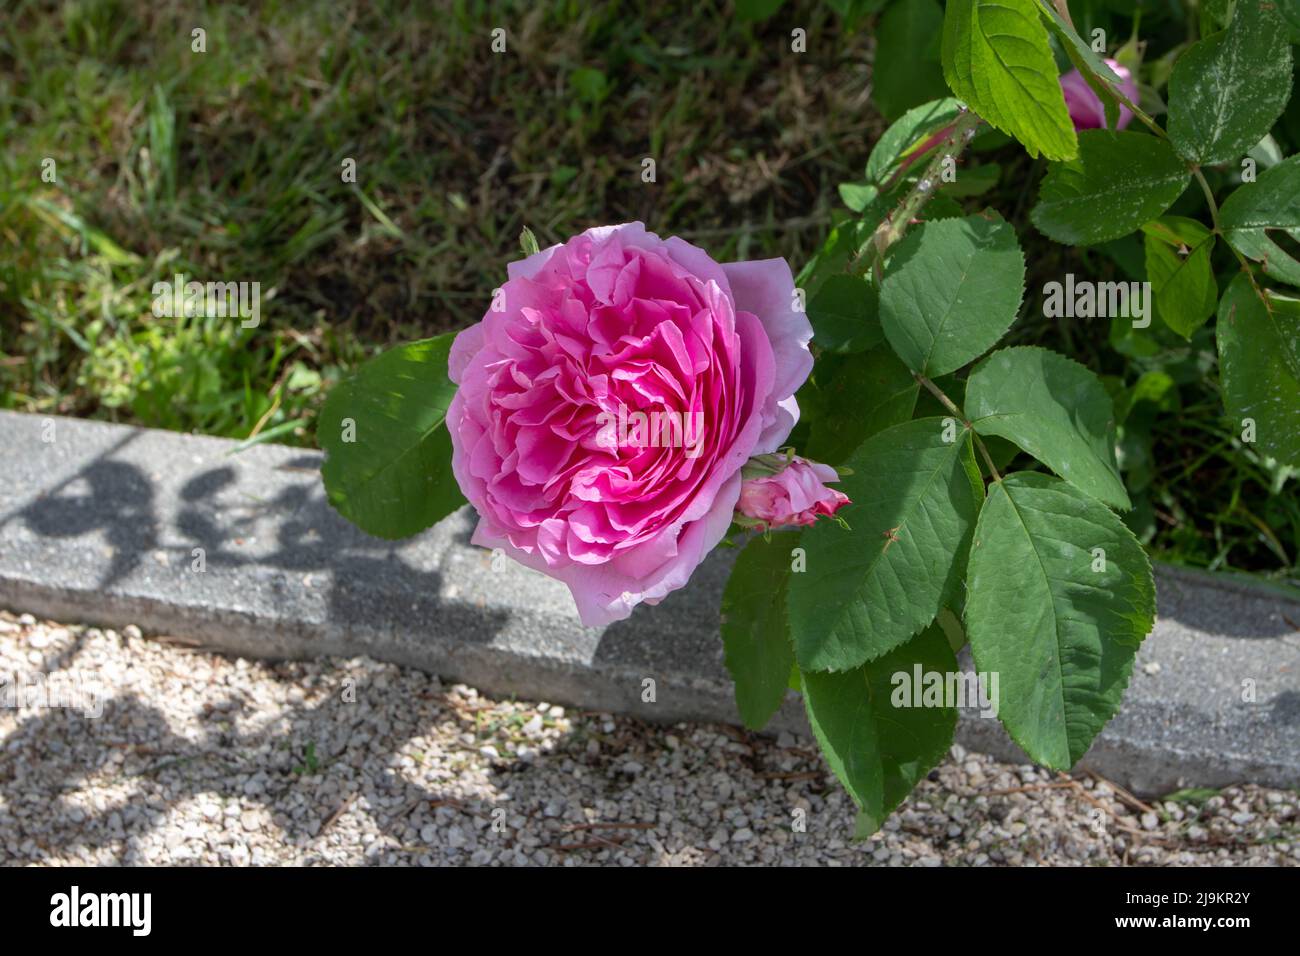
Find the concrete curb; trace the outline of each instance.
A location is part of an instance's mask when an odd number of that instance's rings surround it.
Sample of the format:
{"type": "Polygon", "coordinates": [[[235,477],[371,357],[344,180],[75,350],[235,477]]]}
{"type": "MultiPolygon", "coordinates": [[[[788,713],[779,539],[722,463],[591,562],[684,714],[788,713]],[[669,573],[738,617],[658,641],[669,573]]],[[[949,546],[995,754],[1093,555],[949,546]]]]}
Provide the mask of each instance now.
{"type": "MultiPolygon", "coordinates": [[[[715,552],[683,591],[606,629],[582,628],[563,585],[509,562],[494,571],[487,553],[468,544],[473,518],[466,509],[409,542],[388,543],[363,535],[329,509],[319,484],[319,453],[263,444],[232,455],[232,441],[78,420],[0,413],[0,606],[63,621],[81,621],[188,637],[213,650],[252,657],[369,656],[440,674],[499,696],[515,695],[631,714],[658,721],[738,721],[717,632],[718,609],[731,555],[715,552]],[[644,680],[655,681],[655,702],[643,701],[644,680]]],[[[1300,603],[1271,590],[1175,569],[1158,569],[1160,620],[1142,650],[1123,708],[1081,764],[1142,793],[1249,781],[1275,786],[1300,786],[1300,603]],[[1242,700],[1247,681],[1254,681],[1254,701],[1242,700]]],[[[964,713],[957,736],[966,747],[1024,761],[996,721],[964,713]]],[[[800,704],[792,694],[771,727],[807,733],[800,704]]]]}

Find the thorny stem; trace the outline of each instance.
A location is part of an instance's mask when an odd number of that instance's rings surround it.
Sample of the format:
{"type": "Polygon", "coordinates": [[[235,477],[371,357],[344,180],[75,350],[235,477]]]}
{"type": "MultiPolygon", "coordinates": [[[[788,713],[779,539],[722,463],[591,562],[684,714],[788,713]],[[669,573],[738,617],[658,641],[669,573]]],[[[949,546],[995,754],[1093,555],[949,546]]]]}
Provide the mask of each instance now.
{"type": "MultiPolygon", "coordinates": [[[[982,122],[981,118],[969,109],[964,109],[953,124],[950,134],[923,171],[920,177],[895,210],[878,225],[870,241],[870,267],[878,284],[882,265],[886,251],[900,239],[925,204],[936,191],[942,177],[944,162],[949,158],[956,162],[982,122]]],[[[850,271],[858,275],[866,271],[862,262],[867,256],[865,249],[850,266],[850,271]]]]}
{"type": "Polygon", "coordinates": [[[916,380],[932,394],[944,407],[955,415],[970,431],[975,445],[981,454],[987,466],[994,481],[1000,482],[1002,478],[982,440],[962,411],[934,382],[918,373],[913,373],[916,380]]]}

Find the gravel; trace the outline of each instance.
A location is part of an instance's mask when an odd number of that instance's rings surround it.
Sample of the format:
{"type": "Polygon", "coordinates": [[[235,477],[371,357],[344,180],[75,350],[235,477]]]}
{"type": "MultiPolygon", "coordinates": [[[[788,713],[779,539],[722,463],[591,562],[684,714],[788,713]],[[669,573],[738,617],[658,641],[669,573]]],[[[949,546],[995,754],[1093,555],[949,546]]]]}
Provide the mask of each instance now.
{"type": "Polygon", "coordinates": [[[218,657],[174,640],[54,623],[0,611],[0,695],[27,674],[26,699],[0,705],[0,863],[41,864],[363,865],[639,865],[800,864],[963,865],[1181,865],[1300,864],[1300,795],[1248,785],[1144,802],[1091,775],[1071,777],[1004,763],[956,747],[873,839],[852,840],[853,808],[810,742],[784,734],[774,739],[716,725],[663,726],[541,702],[498,701],[419,672],[363,659],[268,663],[218,657]],[[67,706],[30,706],[37,689],[67,706]]]}

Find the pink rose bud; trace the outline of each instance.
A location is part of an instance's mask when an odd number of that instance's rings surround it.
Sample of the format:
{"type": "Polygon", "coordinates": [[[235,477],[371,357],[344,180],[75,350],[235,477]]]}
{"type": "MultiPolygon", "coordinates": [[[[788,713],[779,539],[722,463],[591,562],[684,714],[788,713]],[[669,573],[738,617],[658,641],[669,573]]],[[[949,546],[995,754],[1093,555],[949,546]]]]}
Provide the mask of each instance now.
{"type": "MultiPolygon", "coordinates": [[[[1105,111],[1101,100],[1077,69],[1061,76],[1061,84],[1069,114],[1077,130],[1105,128],[1105,111]]],[[[1120,78],[1119,89],[1130,102],[1136,103],[1138,98],[1138,87],[1130,71],[1116,60],[1107,58],[1105,62],[1120,78]]],[[[1117,129],[1124,129],[1132,120],[1133,114],[1126,106],[1120,105],[1117,129]]]]}
{"type": "Polygon", "coordinates": [[[739,523],[773,528],[785,526],[806,526],[814,524],[819,516],[830,516],[852,502],[844,493],[826,487],[826,483],[839,481],[838,473],[829,466],[796,456],[766,455],[751,463],[753,470],[775,471],[748,478],[742,483],[737,510],[743,518],[739,523]]]}
{"type": "Polygon", "coordinates": [[[682,586],[729,529],[748,460],[780,449],[799,417],[794,395],[812,370],[811,330],[785,259],[722,263],[680,238],[662,239],[637,223],[595,228],[512,264],[482,321],[459,334],[450,351],[449,376],[459,386],[446,416],[457,483],[480,517],[472,540],[567,584],[584,625],[602,625],[628,617],[639,603],[654,604],[682,586]]]}

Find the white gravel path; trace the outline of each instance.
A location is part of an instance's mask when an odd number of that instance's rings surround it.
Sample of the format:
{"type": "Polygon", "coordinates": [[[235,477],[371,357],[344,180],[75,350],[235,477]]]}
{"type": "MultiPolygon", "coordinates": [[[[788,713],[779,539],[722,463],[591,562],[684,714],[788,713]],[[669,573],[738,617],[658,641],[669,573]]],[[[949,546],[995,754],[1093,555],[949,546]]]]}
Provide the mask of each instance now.
{"type": "Polygon", "coordinates": [[[0,611],[0,698],[26,674],[26,696],[42,690],[82,709],[0,705],[0,864],[30,864],[620,864],[714,865],[721,864],[1300,864],[1300,796],[1249,785],[1146,804],[1085,775],[1073,780],[955,750],[871,841],[852,842],[852,807],[810,743],[783,736],[779,741],[716,725],[652,726],[630,719],[531,702],[495,701],[427,675],[363,659],[274,664],[229,659],[138,634],[58,625],[0,611]],[[102,717],[86,717],[99,688],[102,717]]]}

